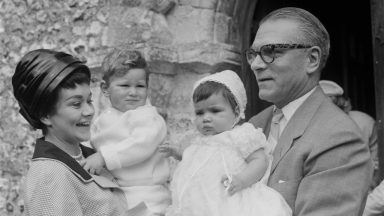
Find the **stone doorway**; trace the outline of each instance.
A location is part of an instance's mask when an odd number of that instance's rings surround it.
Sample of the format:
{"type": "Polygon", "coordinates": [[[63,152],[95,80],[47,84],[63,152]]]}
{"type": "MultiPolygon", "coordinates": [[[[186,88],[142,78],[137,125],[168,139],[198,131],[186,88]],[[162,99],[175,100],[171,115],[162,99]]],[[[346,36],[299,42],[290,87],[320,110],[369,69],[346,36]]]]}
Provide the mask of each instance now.
{"type": "MultiPolygon", "coordinates": [[[[251,27],[249,31],[249,41],[243,41],[245,47],[249,47],[256,33],[260,19],[272,10],[282,7],[290,6],[303,8],[309,11],[319,18],[328,30],[331,38],[331,51],[326,68],[323,71],[321,79],[326,79],[335,81],[344,88],[346,96],[350,97],[353,108],[367,113],[374,117],[376,116],[375,101],[375,92],[372,50],[371,21],[370,2],[348,2],[348,7],[342,4],[336,4],[330,0],[320,1],[315,1],[293,0],[289,1],[283,0],[276,0],[272,1],[266,0],[258,0],[254,8],[253,18],[248,22],[251,27]]],[[[251,116],[257,113],[270,104],[260,100],[257,95],[258,89],[251,70],[246,63],[243,67],[243,72],[249,78],[250,94],[250,105],[247,116],[251,116]]]]}

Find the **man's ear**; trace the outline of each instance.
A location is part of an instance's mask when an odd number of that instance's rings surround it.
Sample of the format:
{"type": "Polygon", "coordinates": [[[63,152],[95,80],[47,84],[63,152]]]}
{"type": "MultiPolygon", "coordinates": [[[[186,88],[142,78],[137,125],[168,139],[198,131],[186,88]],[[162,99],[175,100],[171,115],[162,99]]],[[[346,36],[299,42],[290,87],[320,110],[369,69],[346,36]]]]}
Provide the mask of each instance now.
{"type": "Polygon", "coordinates": [[[307,73],[311,74],[312,73],[317,71],[320,66],[321,58],[321,50],[318,46],[314,46],[310,48],[307,49],[310,49],[308,55],[308,62],[307,69],[308,67],[307,73]]]}
{"type": "Polygon", "coordinates": [[[109,97],[108,85],[103,79],[100,83],[100,88],[102,92],[104,95],[104,96],[109,97]]]}

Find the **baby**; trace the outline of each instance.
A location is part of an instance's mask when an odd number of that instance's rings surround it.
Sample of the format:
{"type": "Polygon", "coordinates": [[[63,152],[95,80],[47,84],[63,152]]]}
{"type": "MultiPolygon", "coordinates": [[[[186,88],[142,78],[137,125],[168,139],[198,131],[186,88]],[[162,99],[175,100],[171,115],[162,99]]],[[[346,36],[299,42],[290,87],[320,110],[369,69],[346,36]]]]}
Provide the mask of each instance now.
{"type": "MultiPolygon", "coordinates": [[[[184,152],[181,161],[176,169],[171,183],[172,199],[172,204],[167,210],[166,216],[180,215],[185,216],[221,216],[225,215],[260,216],[288,216],[292,214],[288,205],[280,194],[260,181],[263,177],[269,177],[266,173],[268,165],[268,159],[263,149],[267,144],[266,139],[261,129],[257,129],[250,123],[239,124],[240,119],[244,119],[244,113],[247,101],[245,89],[241,80],[235,72],[227,70],[210,75],[198,81],[195,85],[193,91],[193,101],[196,119],[195,124],[200,134],[184,152]]],[[[168,149],[169,154],[175,153],[173,149],[168,149]]],[[[168,153],[165,147],[161,150],[168,153]]]]}

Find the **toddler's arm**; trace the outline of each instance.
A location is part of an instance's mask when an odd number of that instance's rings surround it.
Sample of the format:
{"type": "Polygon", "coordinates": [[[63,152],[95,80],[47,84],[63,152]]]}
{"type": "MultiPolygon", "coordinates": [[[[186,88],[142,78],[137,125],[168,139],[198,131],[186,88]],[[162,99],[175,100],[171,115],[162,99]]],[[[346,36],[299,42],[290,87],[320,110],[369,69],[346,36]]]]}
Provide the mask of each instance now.
{"type": "Polygon", "coordinates": [[[163,153],[165,157],[171,157],[175,158],[175,159],[180,161],[182,158],[182,156],[175,147],[170,145],[168,142],[163,142],[165,143],[160,144],[159,148],[159,152],[163,153]]]}
{"type": "Polygon", "coordinates": [[[99,151],[105,160],[106,166],[109,170],[112,170],[130,166],[141,163],[151,157],[158,148],[159,144],[165,139],[167,131],[166,124],[163,118],[159,115],[154,107],[150,107],[148,108],[143,108],[131,115],[125,117],[126,119],[122,120],[119,128],[115,128],[116,130],[103,135],[103,140],[116,139],[112,136],[119,136],[125,138],[120,141],[111,145],[105,145],[100,147],[99,151]]]}
{"type": "Polygon", "coordinates": [[[100,152],[97,152],[92,155],[86,158],[82,165],[84,169],[90,173],[91,174],[99,175],[102,168],[103,169],[105,166],[105,162],[100,152]]]}
{"type": "Polygon", "coordinates": [[[231,182],[225,175],[222,180],[223,183],[229,180],[230,184],[227,190],[229,195],[232,195],[239,191],[249,187],[260,180],[264,175],[268,166],[268,160],[263,148],[261,148],[250,154],[246,159],[247,165],[245,169],[241,172],[234,176],[233,174],[231,182]]]}

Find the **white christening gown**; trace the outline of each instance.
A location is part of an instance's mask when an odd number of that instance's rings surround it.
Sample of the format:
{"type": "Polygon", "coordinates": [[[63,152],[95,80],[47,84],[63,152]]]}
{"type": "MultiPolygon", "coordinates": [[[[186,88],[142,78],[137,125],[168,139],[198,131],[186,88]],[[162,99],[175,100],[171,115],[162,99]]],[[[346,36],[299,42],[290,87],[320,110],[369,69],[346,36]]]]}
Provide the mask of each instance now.
{"type": "MultiPolygon", "coordinates": [[[[266,139],[261,129],[255,129],[253,125],[249,123],[245,123],[240,126],[237,126],[230,131],[226,131],[216,135],[200,137],[196,138],[195,142],[184,151],[182,160],[176,169],[171,184],[172,200],[172,204],[166,211],[166,216],[265,216],[288,216],[292,215],[291,210],[281,195],[276,191],[265,184],[262,180],[245,189],[229,197],[220,179],[225,175],[236,174],[242,171],[246,165],[245,158],[257,149],[262,148],[266,145],[266,139]]],[[[267,174],[262,179],[267,179],[267,174]]]]}

